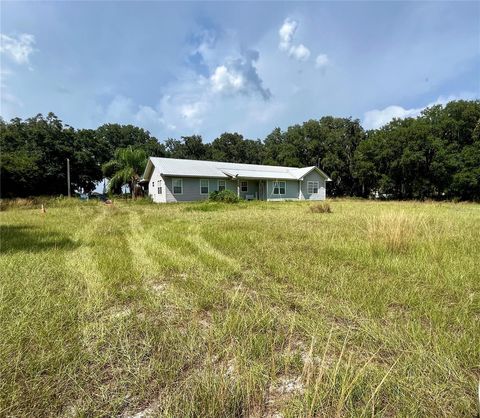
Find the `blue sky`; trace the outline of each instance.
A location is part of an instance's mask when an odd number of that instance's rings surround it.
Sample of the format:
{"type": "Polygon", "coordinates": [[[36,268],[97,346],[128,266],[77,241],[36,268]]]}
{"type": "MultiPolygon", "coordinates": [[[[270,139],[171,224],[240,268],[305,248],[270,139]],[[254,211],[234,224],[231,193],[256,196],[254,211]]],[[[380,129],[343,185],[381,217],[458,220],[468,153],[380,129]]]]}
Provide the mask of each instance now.
{"type": "Polygon", "coordinates": [[[249,2],[90,2],[1,2],[1,116],[6,119],[18,116],[23,118],[53,111],[66,123],[78,128],[94,128],[106,122],[131,123],[147,129],[161,140],[200,133],[208,143],[224,131],[237,131],[249,138],[263,138],[273,129],[328,115],[359,118],[366,128],[378,127],[393,118],[416,115],[427,105],[460,98],[480,98],[480,2],[267,2],[263,3],[249,2]]]}

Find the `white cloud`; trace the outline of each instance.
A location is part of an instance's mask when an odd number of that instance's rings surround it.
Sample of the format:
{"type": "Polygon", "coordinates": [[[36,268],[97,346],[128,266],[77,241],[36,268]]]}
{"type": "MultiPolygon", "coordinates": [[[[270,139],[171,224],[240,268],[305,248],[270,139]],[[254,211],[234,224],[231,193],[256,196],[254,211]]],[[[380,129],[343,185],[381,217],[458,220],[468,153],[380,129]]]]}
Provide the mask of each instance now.
{"type": "Polygon", "coordinates": [[[257,107],[257,115],[260,114],[260,109],[267,108],[266,102],[272,97],[270,91],[263,86],[263,82],[258,73],[257,68],[260,55],[258,51],[244,48],[231,36],[218,37],[213,31],[202,31],[196,37],[196,43],[188,57],[189,66],[180,70],[175,80],[163,87],[163,92],[157,103],[152,106],[138,104],[128,97],[116,96],[103,108],[103,120],[115,122],[136,124],[157,134],[160,139],[170,136],[207,132],[217,125],[220,119],[227,130],[232,120],[237,121],[239,113],[247,114],[252,105],[257,107]]]}
{"type": "Polygon", "coordinates": [[[438,97],[435,101],[430,103],[423,107],[407,109],[397,105],[392,105],[380,110],[376,109],[365,112],[363,122],[364,129],[377,129],[387,124],[395,118],[402,119],[410,117],[416,117],[421,114],[422,111],[427,108],[436,105],[444,105],[453,100],[471,100],[475,98],[475,94],[468,92],[457,95],[443,96],[438,97]]]}
{"type": "Polygon", "coordinates": [[[207,105],[202,101],[197,102],[187,103],[180,106],[180,112],[181,116],[192,124],[195,125],[201,124],[203,121],[202,116],[207,105]]]}
{"type": "Polygon", "coordinates": [[[297,45],[293,45],[293,39],[298,26],[298,22],[289,18],[286,18],[278,33],[280,38],[279,49],[287,52],[289,56],[299,61],[306,61],[310,56],[310,51],[305,45],[301,44],[297,45]]]}
{"type": "Polygon", "coordinates": [[[307,61],[310,56],[310,50],[302,44],[297,45],[299,46],[292,46],[289,51],[289,55],[297,60],[302,61],[307,61]]]}
{"type": "Polygon", "coordinates": [[[171,125],[165,123],[164,119],[159,111],[149,106],[141,105],[138,110],[134,115],[135,122],[141,126],[147,127],[148,130],[156,131],[156,128],[161,128],[165,127],[170,130],[175,129],[175,127],[171,125]]]}
{"type": "Polygon", "coordinates": [[[198,80],[193,82],[187,81],[183,86],[172,86],[170,92],[162,97],[156,109],[165,127],[170,131],[180,131],[179,134],[184,134],[184,132],[193,130],[197,131],[204,122],[205,118],[209,111],[212,99],[212,94],[211,89],[208,83],[200,82],[198,80]]]}
{"type": "Polygon", "coordinates": [[[288,51],[289,50],[295,33],[299,23],[289,18],[287,18],[284,22],[279,31],[280,41],[279,47],[283,50],[288,51]]]}
{"type": "Polygon", "coordinates": [[[366,129],[377,129],[385,125],[391,121],[395,118],[399,118],[401,119],[409,117],[414,117],[420,114],[423,108],[415,109],[406,109],[400,106],[395,105],[391,105],[381,110],[371,110],[366,112],[364,116],[363,125],[366,129]]]}
{"type": "Polygon", "coordinates": [[[316,57],[315,64],[316,68],[325,68],[330,62],[330,61],[327,55],[325,54],[320,54],[316,57]]]}
{"type": "Polygon", "coordinates": [[[226,65],[221,65],[216,68],[214,72],[210,78],[212,86],[213,92],[237,92],[243,88],[245,83],[244,79],[241,74],[239,74],[232,70],[227,69],[226,65]]]}
{"type": "Polygon", "coordinates": [[[29,64],[29,57],[34,50],[35,38],[33,35],[24,33],[19,35],[18,37],[14,37],[8,36],[4,34],[0,34],[0,52],[4,53],[12,59],[19,64],[29,64]]]}
{"type": "Polygon", "coordinates": [[[271,95],[270,91],[263,87],[263,82],[258,73],[255,64],[259,57],[258,51],[252,50],[247,50],[241,54],[240,58],[232,59],[227,59],[225,63],[216,67],[209,79],[211,86],[213,92],[228,95],[233,95],[239,93],[246,95],[258,94],[265,100],[270,99],[271,95]]]}

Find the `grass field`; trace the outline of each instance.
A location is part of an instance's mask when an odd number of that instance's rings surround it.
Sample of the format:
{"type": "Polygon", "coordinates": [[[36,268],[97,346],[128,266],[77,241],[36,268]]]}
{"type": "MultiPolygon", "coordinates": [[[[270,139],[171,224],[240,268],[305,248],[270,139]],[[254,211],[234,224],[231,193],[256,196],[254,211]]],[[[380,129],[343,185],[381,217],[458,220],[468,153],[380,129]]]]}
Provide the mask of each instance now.
{"type": "Polygon", "coordinates": [[[47,214],[36,207],[14,205],[1,212],[0,303],[0,416],[155,416],[180,417],[419,416],[476,416],[480,350],[480,204],[377,202],[349,200],[329,201],[333,213],[313,213],[308,202],[263,203],[255,202],[230,205],[197,203],[169,205],[116,202],[111,208],[95,202],[63,201],[47,203],[47,214]]]}

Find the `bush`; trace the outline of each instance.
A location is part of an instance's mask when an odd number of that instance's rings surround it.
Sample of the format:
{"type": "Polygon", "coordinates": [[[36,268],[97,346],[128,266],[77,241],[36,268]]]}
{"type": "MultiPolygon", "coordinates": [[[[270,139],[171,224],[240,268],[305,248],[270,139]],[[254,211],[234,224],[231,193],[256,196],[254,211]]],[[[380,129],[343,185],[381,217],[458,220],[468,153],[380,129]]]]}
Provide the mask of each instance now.
{"type": "Polygon", "coordinates": [[[215,191],[211,193],[210,192],[209,199],[211,201],[229,203],[238,203],[239,199],[237,195],[233,192],[229,190],[224,190],[220,191],[215,191]]]}
{"type": "Polygon", "coordinates": [[[330,207],[329,203],[325,202],[316,204],[310,206],[310,211],[313,213],[332,213],[331,207],[330,207]]]}

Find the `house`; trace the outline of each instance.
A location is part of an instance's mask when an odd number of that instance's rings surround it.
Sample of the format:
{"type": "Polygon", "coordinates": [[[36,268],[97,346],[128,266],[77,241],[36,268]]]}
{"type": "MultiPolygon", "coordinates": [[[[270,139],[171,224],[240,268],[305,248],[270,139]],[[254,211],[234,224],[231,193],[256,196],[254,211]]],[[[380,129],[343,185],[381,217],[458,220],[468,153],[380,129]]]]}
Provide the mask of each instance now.
{"type": "Polygon", "coordinates": [[[150,157],[143,176],[142,183],[148,185],[148,193],[156,203],[205,200],[212,191],[232,190],[242,199],[253,200],[253,199],[273,201],[284,200],[324,200],[326,196],[326,182],[331,180],[324,172],[315,166],[300,168],[276,166],[232,163],[212,161],[190,160],[167,158],[150,157]]]}

